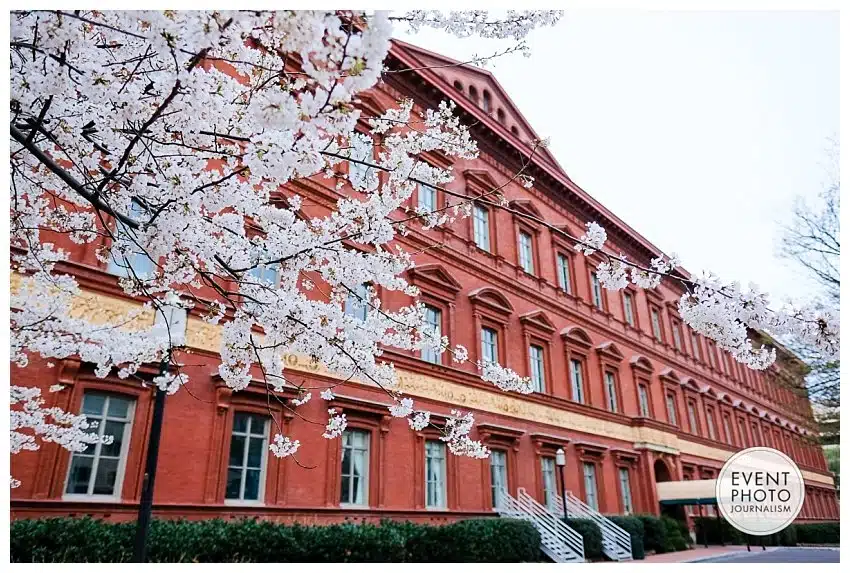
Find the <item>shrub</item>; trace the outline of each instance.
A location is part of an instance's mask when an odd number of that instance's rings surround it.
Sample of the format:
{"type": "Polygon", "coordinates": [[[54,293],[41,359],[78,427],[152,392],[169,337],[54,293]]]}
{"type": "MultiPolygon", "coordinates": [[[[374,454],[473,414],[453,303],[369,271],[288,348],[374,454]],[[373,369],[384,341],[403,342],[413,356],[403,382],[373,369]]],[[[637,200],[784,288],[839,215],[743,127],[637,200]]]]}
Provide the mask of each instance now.
{"type": "Polygon", "coordinates": [[[664,542],[665,535],[660,518],[654,515],[644,514],[636,516],[641,521],[644,527],[644,547],[646,551],[653,551],[657,553],[665,553],[664,542]]]}
{"type": "Polygon", "coordinates": [[[683,534],[683,529],[687,532],[687,526],[682,522],[667,516],[663,516],[661,520],[664,533],[664,543],[665,551],[679,551],[687,549],[690,547],[689,533],[683,534]],[[688,537],[686,540],[685,534],[688,537]]]}
{"type": "Polygon", "coordinates": [[[616,515],[614,516],[607,516],[610,520],[623,529],[629,532],[631,539],[632,555],[633,559],[641,560],[645,558],[644,537],[644,523],[638,516],[622,516],[616,515]]]}
{"type": "Polygon", "coordinates": [[[797,542],[805,544],[839,544],[840,530],[840,526],[839,522],[830,522],[826,523],[815,523],[797,524],[796,528],[797,542]]]}
{"type": "Polygon", "coordinates": [[[604,558],[601,532],[598,526],[594,521],[586,519],[577,519],[571,518],[566,520],[567,524],[583,537],[584,551],[586,560],[592,560],[604,558]]]}
{"type": "MultiPolygon", "coordinates": [[[[282,525],[268,521],[250,520],[228,521],[218,519],[205,521],[176,521],[156,520],[152,521],[148,547],[148,559],[152,562],[462,562],[505,562],[534,561],[538,560],[540,537],[533,525],[523,521],[503,519],[470,520],[444,526],[434,526],[387,522],[376,525],[344,524],[321,526],[282,525]]],[[[132,557],[135,523],[109,523],[88,518],[51,518],[13,521],[10,528],[11,561],[16,562],[128,562],[132,557]]]]}

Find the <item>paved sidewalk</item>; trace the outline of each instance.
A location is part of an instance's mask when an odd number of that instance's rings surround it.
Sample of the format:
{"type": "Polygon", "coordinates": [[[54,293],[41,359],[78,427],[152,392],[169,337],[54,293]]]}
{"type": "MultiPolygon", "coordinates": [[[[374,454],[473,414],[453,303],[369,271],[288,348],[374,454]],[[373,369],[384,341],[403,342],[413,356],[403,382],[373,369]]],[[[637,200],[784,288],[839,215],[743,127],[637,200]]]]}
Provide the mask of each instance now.
{"type": "MultiPolygon", "coordinates": [[[[669,553],[657,554],[646,557],[642,562],[649,563],[679,563],[699,561],[706,559],[729,555],[748,551],[746,546],[740,546],[728,545],[726,546],[710,546],[707,548],[701,546],[688,550],[669,553]]],[[[762,553],[761,546],[753,546],[751,551],[762,553]]],[[[767,551],[772,550],[769,547],[767,551]]],[[[642,561],[636,561],[637,564],[642,561]]]]}

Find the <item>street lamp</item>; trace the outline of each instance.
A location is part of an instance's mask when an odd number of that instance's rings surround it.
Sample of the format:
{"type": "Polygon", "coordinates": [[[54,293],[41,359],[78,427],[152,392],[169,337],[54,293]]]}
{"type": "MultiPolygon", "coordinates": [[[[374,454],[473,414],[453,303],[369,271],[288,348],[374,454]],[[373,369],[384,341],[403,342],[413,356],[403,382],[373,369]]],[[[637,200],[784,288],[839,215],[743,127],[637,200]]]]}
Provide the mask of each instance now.
{"type": "Polygon", "coordinates": [[[566,456],[563,448],[559,448],[556,452],[556,456],[555,460],[559,470],[562,499],[562,504],[565,522],[568,518],[567,503],[564,476],[564,469],[566,465],[566,456]]]}

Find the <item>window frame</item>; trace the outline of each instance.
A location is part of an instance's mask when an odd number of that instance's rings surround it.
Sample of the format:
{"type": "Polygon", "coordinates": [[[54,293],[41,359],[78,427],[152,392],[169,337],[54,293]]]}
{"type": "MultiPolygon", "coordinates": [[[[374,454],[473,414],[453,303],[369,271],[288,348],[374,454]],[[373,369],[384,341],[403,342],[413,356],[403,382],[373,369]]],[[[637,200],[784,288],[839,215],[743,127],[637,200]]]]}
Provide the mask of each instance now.
{"type": "Polygon", "coordinates": [[[572,255],[564,253],[562,249],[556,247],[555,254],[556,283],[561,292],[571,295],[576,291],[573,284],[574,276],[572,255]],[[561,271],[562,267],[561,260],[564,261],[563,267],[566,271],[566,277],[563,277],[561,271]]]}
{"type": "Polygon", "coordinates": [[[446,510],[448,507],[448,497],[449,493],[448,482],[448,454],[445,442],[433,438],[424,440],[424,478],[423,482],[424,500],[424,505],[427,510],[446,510]],[[441,447],[442,453],[442,463],[441,482],[441,486],[442,504],[430,504],[428,499],[429,493],[429,475],[429,444],[435,444],[441,447]]]}
{"type": "MultiPolygon", "coordinates": [[[[237,409],[233,413],[230,428],[230,440],[227,445],[225,461],[224,492],[224,504],[236,506],[265,506],[266,483],[268,472],[269,453],[268,446],[271,441],[270,433],[271,421],[268,416],[247,410],[237,409]],[[244,446],[243,459],[241,467],[240,498],[227,498],[227,475],[231,467],[229,461],[229,454],[235,432],[233,428],[235,417],[241,414],[263,419],[264,424],[262,437],[263,445],[261,449],[260,474],[258,488],[258,498],[254,500],[244,500],[244,493],[248,468],[246,464],[249,451],[250,438],[259,436],[256,434],[250,434],[248,430],[237,435],[247,438],[244,446]]],[[[252,424],[251,419],[248,424],[252,424]]]]}
{"type": "Polygon", "coordinates": [[[529,362],[529,373],[534,391],[538,393],[546,393],[547,389],[547,378],[546,373],[547,369],[546,350],[546,346],[538,343],[536,340],[532,340],[528,346],[529,362]],[[535,370],[534,365],[535,361],[533,357],[533,349],[539,350],[539,360],[537,361],[539,365],[539,381],[535,381],[535,370]]]}
{"type": "MultiPolygon", "coordinates": [[[[348,426],[344,431],[339,441],[340,446],[339,465],[337,475],[339,486],[338,506],[342,508],[366,508],[370,507],[371,500],[372,472],[373,432],[369,429],[358,426],[348,426]],[[349,501],[342,501],[343,492],[342,487],[343,478],[347,475],[343,473],[342,466],[345,453],[345,446],[344,437],[346,433],[354,433],[354,432],[365,435],[367,439],[365,451],[366,452],[365,475],[365,481],[361,475],[362,488],[364,493],[364,501],[360,503],[349,501]]],[[[349,493],[353,490],[350,484],[349,493]]],[[[354,474],[349,474],[349,480],[354,474]]]]}
{"type": "MultiPolygon", "coordinates": [[[[103,390],[99,388],[84,388],[81,394],[79,408],[81,413],[86,393],[103,395],[108,399],[113,396],[129,401],[127,420],[119,420],[124,424],[121,447],[119,454],[115,480],[112,494],[76,493],[67,493],[73,463],[74,455],[83,452],[69,452],[64,482],[63,480],[61,499],[71,501],[120,501],[122,497],[122,492],[130,450],[134,424],[138,402],[138,397],[120,393],[103,390]]],[[[100,454],[103,444],[95,444],[95,452],[92,456],[94,460],[88,484],[88,491],[93,491],[100,454]]],[[[97,418],[104,423],[98,425],[97,431],[99,436],[103,436],[108,416],[108,402],[104,401],[103,411],[107,413],[101,418],[97,418]]]]}
{"type": "Polygon", "coordinates": [[[605,290],[602,286],[595,269],[589,267],[589,278],[590,300],[591,306],[595,309],[601,312],[607,312],[607,303],[605,294],[605,290]],[[599,293],[599,303],[597,306],[596,295],[597,286],[599,293]]]}
{"type": "Polygon", "coordinates": [[[517,264],[525,273],[536,277],[536,267],[535,260],[536,256],[535,237],[535,233],[523,226],[519,226],[517,237],[517,264]]]}
{"type": "MultiPolygon", "coordinates": [[[[120,278],[128,278],[134,275],[140,279],[150,278],[155,272],[158,261],[153,261],[145,251],[131,254],[129,257],[122,257],[122,262],[126,263],[126,266],[120,265],[112,251],[115,240],[110,240],[109,253],[109,258],[106,264],[105,272],[113,276],[120,278]],[[133,261],[141,257],[144,261],[145,266],[149,266],[151,273],[139,273],[133,266],[133,261]]],[[[141,215],[146,215],[150,211],[138,200],[133,197],[128,210],[128,216],[135,220],[141,215]]],[[[115,218],[113,232],[116,237],[126,234],[135,235],[135,230],[129,228],[121,221],[115,218]]]]}
{"type": "Polygon", "coordinates": [[[636,308],[636,293],[630,289],[623,290],[621,299],[623,310],[623,316],[625,324],[631,328],[635,329],[639,329],[636,308]]]}
{"type": "Polygon", "coordinates": [[[473,231],[472,242],[476,248],[493,255],[492,222],[492,210],[480,204],[473,202],[473,208],[472,221],[473,231]],[[479,225],[483,225],[487,235],[486,240],[486,248],[482,246],[479,240],[479,225]],[[479,217],[479,213],[484,213],[483,218],[479,217]]]}
{"type": "MultiPolygon", "coordinates": [[[[444,326],[445,317],[442,307],[436,305],[426,301],[423,303],[426,308],[425,318],[427,323],[428,310],[432,311],[436,313],[437,317],[438,336],[442,337],[445,331],[444,326]]],[[[440,353],[432,349],[422,349],[419,353],[422,360],[430,364],[438,365],[442,365],[442,358],[444,353],[440,353]],[[431,360],[431,353],[433,353],[433,360],[431,360]]],[[[428,326],[433,326],[430,322],[428,326]]]]}
{"type": "Polygon", "coordinates": [[[631,470],[628,466],[620,465],[617,468],[617,473],[620,493],[621,509],[624,515],[632,515],[635,513],[634,506],[634,497],[632,493],[631,482],[631,470]],[[623,474],[625,474],[625,490],[623,486],[624,485],[623,474]],[[628,505],[626,502],[628,497],[628,505]]]}
{"type": "Polygon", "coordinates": [[[671,390],[665,391],[665,403],[667,415],[667,422],[679,429],[679,417],[677,409],[677,397],[675,392],[671,390]]]}

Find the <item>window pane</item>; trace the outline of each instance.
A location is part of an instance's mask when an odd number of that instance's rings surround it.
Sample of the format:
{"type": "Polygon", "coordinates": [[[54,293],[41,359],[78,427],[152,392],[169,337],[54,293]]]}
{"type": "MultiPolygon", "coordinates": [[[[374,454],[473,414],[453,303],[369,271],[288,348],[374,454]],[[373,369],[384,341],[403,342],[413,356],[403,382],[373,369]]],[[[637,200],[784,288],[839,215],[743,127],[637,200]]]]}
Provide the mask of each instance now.
{"type": "Polygon", "coordinates": [[[234,415],[233,430],[235,432],[247,432],[248,425],[248,421],[249,415],[242,413],[238,413],[234,415]]]}
{"type": "Polygon", "coordinates": [[[108,413],[108,417],[127,418],[128,416],[130,401],[119,397],[109,396],[108,413]]]}
{"type": "Polygon", "coordinates": [[[343,475],[341,480],[340,501],[342,503],[353,503],[353,501],[350,489],[351,485],[350,477],[347,475],[343,475]]]}
{"type": "Polygon", "coordinates": [[[244,457],[245,437],[234,435],[232,438],[229,459],[229,465],[231,466],[242,467],[244,457]]]}
{"type": "Polygon", "coordinates": [[[106,400],[106,396],[102,394],[97,394],[85,393],[83,400],[82,413],[88,415],[94,415],[99,416],[103,415],[104,407],[106,400]]]}
{"type": "Polygon", "coordinates": [[[245,480],[246,478],[243,500],[259,500],[260,470],[258,469],[249,469],[246,472],[245,480]]]}
{"type": "Polygon", "coordinates": [[[229,468],[227,474],[226,499],[239,499],[240,493],[242,470],[237,468],[229,468]]]}
{"type": "Polygon", "coordinates": [[[259,416],[251,416],[250,431],[251,435],[265,436],[266,418],[259,416]]]}
{"type": "Polygon", "coordinates": [[[112,456],[116,457],[120,456],[123,442],[123,435],[125,424],[124,422],[106,421],[105,424],[103,434],[105,436],[112,436],[113,440],[111,444],[102,444],[100,454],[103,456],[112,456]]]}
{"type": "Polygon", "coordinates": [[[112,495],[114,492],[114,487],[116,482],[119,459],[105,459],[101,458],[98,464],[93,491],[92,493],[96,495],[112,495]]]}
{"type": "Polygon", "coordinates": [[[89,481],[90,481],[94,458],[75,454],[72,459],[66,493],[77,494],[87,494],[89,481]]]}
{"type": "Polygon", "coordinates": [[[247,467],[252,468],[260,468],[262,463],[262,457],[264,454],[264,439],[254,437],[249,440],[249,444],[247,462],[247,467]]]}

